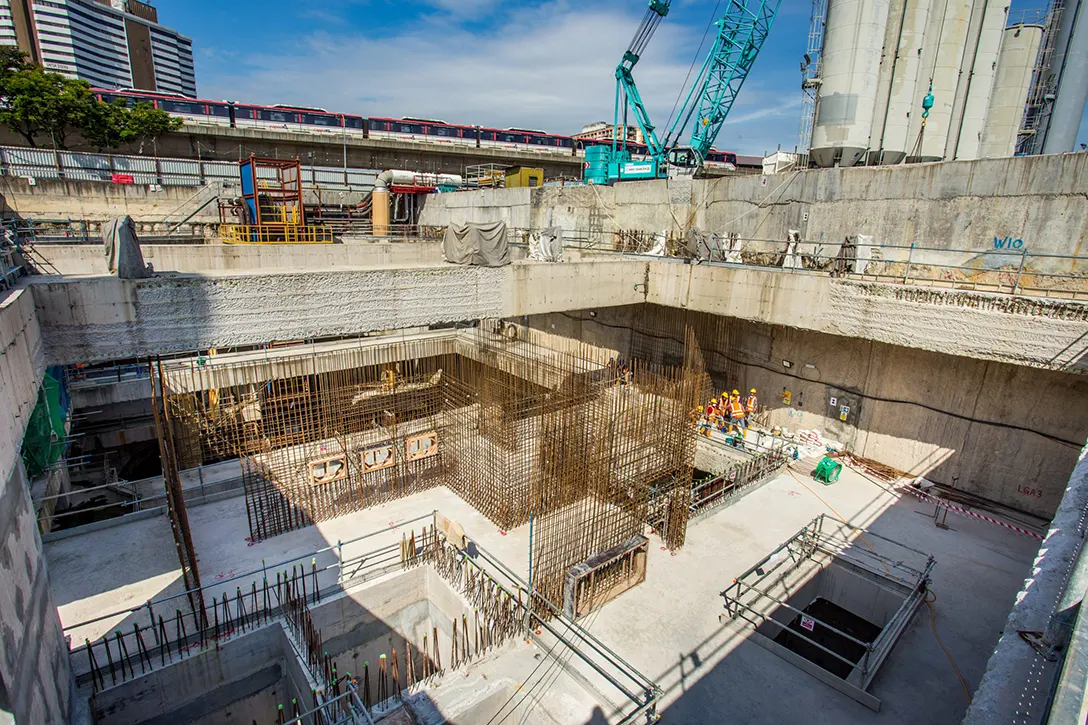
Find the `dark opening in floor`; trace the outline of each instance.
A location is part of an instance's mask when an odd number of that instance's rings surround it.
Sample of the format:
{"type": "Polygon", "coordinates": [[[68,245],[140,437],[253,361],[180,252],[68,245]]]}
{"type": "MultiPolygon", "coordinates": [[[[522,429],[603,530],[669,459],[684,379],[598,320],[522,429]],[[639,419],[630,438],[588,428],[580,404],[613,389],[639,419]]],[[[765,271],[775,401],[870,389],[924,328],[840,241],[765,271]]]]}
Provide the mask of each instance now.
{"type": "Polygon", "coordinates": [[[882,628],[821,597],[816,599],[789,623],[788,629],[780,630],[774,641],[837,676],[844,679],[848,677],[854,666],[820,649],[814,642],[855,664],[863,657],[866,648],[823,625],[828,625],[862,642],[872,643],[879,634],[882,628]],[[794,632],[807,637],[811,642],[794,632]]]}

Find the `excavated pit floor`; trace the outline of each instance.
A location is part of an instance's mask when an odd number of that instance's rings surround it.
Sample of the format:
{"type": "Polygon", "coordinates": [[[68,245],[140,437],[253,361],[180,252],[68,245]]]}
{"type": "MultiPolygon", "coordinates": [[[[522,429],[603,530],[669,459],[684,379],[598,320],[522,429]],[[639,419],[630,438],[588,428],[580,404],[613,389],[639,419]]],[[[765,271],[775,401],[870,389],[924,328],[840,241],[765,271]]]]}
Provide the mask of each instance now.
{"type": "MultiPolygon", "coordinates": [[[[915,618],[870,689],[884,703],[878,714],[810,677],[719,622],[723,591],[736,577],[822,512],[934,554],[938,564],[932,576],[938,631],[970,688],[976,687],[1039,543],[981,521],[950,517],[948,531],[934,527],[931,506],[896,494],[848,469],[834,486],[818,486],[803,474],[786,471],[731,505],[691,525],[685,547],[672,555],[652,536],[646,582],[581,620],[581,624],[664,690],[659,710],[668,722],[714,722],[728,712],[736,722],[914,723],[959,721],[966,709],[968,699],[930,629],[928,612],[915,618]]],[[[400,541],[407,520],[437,510],[463,525],[468,535],[522,578],[527,575],[529,526],[503,532],[449,490],[442,487],[253,544],[249,543],[244,501],[241,497],[190,508],[189,517],[206,588],[234,576],[378,529],[387,531],[368,542],[375,547],[400,541]]],[[[50,579],[65,626],[182,589],[167,519],[158,517],[45,544],[50,579]]],[[[76,642],[100,636],[123,621],[123,616],[68,631],[76,642]]],[[[601,714],[567,722],[612,722],[615,703],[598,698],[601,714]]],[[[330,552],[317,557],[318,566],[335,561],[330,552]]],[[[528,662],[541,653],[534,647],[524,655],[528,662]]]]}

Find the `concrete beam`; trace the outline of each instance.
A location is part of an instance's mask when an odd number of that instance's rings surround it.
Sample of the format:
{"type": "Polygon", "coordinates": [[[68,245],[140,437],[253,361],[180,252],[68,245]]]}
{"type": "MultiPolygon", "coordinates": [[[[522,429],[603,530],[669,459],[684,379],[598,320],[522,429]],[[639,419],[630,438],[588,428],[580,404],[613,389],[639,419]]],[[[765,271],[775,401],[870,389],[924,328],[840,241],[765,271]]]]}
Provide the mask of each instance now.
{"type": "Polygon", "coordinates": [[[490,317],[511,317],[637,304],[645,302],[943,353],[1049,369],[1080,372],[1088,365],[1088,304],[834,280],[823,275],[609,257],[562,264],[518,262],[504,268],[458,267],[447,265],[246,274],[164,275],[145,280],[120,280],[111,277],[35,278],[31,283],[50,363],[90,362],[299,339],[344,336],[490,317]]]}
{"type": "Polygon", "coordinates": [[[1082,372],[1088,368],[1088,304],[960,291],[912,288],[907,286],[831,279],[825,274],[789,273],[744,267],[655,262],[649,264],[647,302],[662,305],[955,355],[1058,370],[1082,372]]]}

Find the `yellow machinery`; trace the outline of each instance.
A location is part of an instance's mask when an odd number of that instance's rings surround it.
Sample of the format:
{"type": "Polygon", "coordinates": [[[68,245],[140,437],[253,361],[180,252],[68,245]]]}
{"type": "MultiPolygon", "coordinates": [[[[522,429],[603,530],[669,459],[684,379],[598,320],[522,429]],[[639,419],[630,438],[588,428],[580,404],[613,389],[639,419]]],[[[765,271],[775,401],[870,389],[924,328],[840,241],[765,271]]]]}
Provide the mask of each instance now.
{"type": "Polygon", "coordinates": [[[540,168],[520,167],[514,167],[506,171],[505,184],[506,188],[534,188],[543,186],[544,180],[544,170],[540,168]]]}

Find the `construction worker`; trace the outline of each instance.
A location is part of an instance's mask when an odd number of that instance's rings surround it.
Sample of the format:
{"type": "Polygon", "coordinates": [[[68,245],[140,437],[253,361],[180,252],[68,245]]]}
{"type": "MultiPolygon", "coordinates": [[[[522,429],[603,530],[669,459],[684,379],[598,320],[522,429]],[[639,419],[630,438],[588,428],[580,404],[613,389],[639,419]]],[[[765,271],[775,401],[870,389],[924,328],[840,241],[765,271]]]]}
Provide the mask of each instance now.
{"type": "Polygon", "coordinates": [[[744,406],[740,398],[740,394],[738,390],[733,390],[728,405],[728,410],[732,425],[736,427],[739,431],[746,428],[745,419],[745,411],[744,406]]]}
{"type": "Polygon", "coordinates": [[[753,416],[758,412],[758,400],[756,388],[752,388],[745,404],[746,420],[745,419],[746,427],[750,427],[753,421],[753,416]]]}

